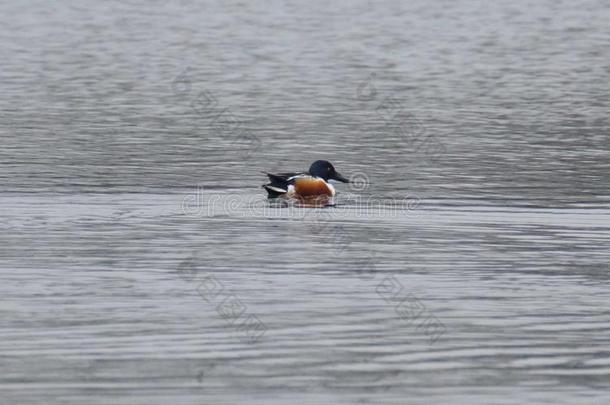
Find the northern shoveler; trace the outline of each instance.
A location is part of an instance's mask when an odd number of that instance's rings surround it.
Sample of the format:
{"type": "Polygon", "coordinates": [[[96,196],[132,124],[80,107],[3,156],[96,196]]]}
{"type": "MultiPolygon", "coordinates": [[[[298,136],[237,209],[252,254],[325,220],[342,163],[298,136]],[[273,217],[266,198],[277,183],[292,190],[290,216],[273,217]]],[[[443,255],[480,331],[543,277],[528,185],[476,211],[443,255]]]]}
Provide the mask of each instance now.
{"type": "Polygon", "coordinates": [[[276,174],[266,173],[270,180],[270,183],[261,186],[267,190],[269,198],[285,197],[290,198],[309,199],[323,197],[333,197],[336,193],[334,187],[327,181],[336,180],[345,183],[349,183],[350,181],[337,172],[330,162],[323,160],[318,160],[311,165],[308,172],[294,173],[280,173],[276,174]]]}

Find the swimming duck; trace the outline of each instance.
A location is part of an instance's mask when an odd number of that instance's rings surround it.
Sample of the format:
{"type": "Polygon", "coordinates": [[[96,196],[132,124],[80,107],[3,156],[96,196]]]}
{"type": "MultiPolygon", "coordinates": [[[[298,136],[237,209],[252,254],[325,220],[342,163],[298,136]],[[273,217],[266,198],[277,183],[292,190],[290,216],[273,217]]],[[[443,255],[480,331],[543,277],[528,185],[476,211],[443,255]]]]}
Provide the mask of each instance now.
{"type": "Polygon", "coordinates": [[[335,196],[336,192],[333,186],[327,181],[336,180],[345,183],[349,183],[350,181],[337,172],[332,164],[325,160],[318,160],[311,164],[308,172],[286,173],[279,173],[277,174],[265,173],[269,177],[270,183],[261,186],[267,190],[269,198],[274,198],[281,197],[305,199],[323,197],[331,197],[335,196]]]}

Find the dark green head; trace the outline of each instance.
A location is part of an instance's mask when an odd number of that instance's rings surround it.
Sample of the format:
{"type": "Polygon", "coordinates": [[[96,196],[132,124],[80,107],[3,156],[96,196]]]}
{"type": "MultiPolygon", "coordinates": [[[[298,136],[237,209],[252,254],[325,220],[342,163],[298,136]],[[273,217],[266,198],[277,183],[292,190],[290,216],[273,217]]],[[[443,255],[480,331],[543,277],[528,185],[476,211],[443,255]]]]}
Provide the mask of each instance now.
{"type": "Polygon", "coordinates": [[[335,180],[346,183],[349,183],[349,180],[337,172],[331,163],[325,160],[318,160],[311,164],[309,171],[309,174],[313,176],[322,178],[326,181],[331,180],[335,180]]]}

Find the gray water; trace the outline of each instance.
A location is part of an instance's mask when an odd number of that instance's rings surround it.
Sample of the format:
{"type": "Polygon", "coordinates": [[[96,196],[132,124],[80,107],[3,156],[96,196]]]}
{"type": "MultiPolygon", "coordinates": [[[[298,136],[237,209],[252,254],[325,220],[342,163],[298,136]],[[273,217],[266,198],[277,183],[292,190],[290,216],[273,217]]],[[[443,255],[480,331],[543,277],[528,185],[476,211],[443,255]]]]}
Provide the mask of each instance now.
{"type": "Polygon", "coordinates": [[[610,400],[610,200],[609,183],[610,5],[605,1],[479,1],[197,2],[184,0],[159,2],[27,1],[0,4],[0,297],[0,400],[7,404],[123,404],[580,403],[603,404],[610,400]],[[339,185],[335,207],[302,208],[269,204],[260,185],[266,180],[261,171],[302,170],[321,157],[358,182],[339,185]]]}

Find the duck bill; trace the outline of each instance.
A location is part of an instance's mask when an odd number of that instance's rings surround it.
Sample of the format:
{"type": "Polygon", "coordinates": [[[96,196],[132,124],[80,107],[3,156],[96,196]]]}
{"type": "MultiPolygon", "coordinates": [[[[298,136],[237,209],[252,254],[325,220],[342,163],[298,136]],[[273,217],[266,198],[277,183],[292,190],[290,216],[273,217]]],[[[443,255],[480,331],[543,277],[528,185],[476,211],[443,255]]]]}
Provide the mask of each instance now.
{"type": "Polygon", "coordinates": [[[345,178],[345,177],[338,173],[335,173],[332,179],[345,183],[349,183],[350,182],[349,179],[345,178]]]}

